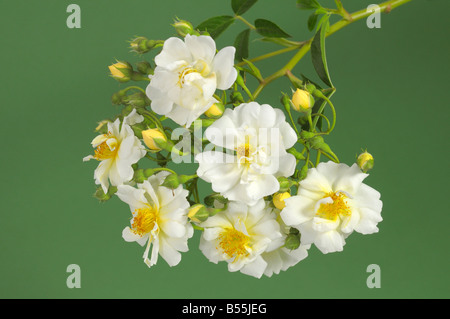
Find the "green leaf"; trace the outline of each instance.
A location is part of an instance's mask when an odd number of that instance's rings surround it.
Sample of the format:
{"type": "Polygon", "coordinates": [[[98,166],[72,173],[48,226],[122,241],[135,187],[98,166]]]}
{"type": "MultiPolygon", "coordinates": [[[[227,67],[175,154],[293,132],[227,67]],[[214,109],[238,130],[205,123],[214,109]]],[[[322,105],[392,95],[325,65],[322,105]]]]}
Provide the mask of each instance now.
{"type": "Polygon", "coordinates": [[[313,65],[319,77],[324,83],[330,87],[333,87],[330,77],[327,64],[325,49],[325,40],[326,34],[329,24],[328,15],[323,17],[327,19],[321,19],[320,24],[320,28],[316,33],[313,39],[311,46],[311,53],[313,65]]]}
{"type": "Polygon", "coordinates": [[[265,37],[263,38],[262,38],[259,40],[266,42],[271,42],[285,47],[289,47],[296,46],[298,47],[302,44],[299,42],[288,40],[284,38],[265,37]]]}
{"type": "Polygon", "coordinates": [[[249,9],[258,1],[256,0],[232,0],[231,4],[233,11],[236,15],[241,15],[247,11],[249,9]]]}
{"type": "Polygon", "coordinates": [[[234,17],[230,16],[216,16],[218,17],[213,17],[199,24],[196,29],[200,31],[207,31],[210,35],[211,37],[215,39],[216,38],[228,28],[234,21],[234,17]]]}
{"type": "Polygon", "coordinates": [[[310,15],[307,22],[308,27],[309,31],[315,30],[314,29],[317,22],[318,16],[316,13],[314,13],[310,15]]]}
{"type": "Polygon", "coordinates": [[[317,8],[319,8],[322,6],[315,0],[297,0],[297,7],[300,9],[305,10],[317,8]]]}
{"type": "Polygon", "coordinates": [[[290,35],[285,32],[273,22],[263,19],[256,19],[255,22],[256,32],[261,35],[265,37],[284,38],[291,37],[290,35]]]}
{"type": "Polygon", "coordinates": [[[236,49],[235,58],[239,61],[248,58],[249,54],[249,45],[250,29],[246,29],[237,35],[236,40],[235,38],[234,46],[236,49]]]}

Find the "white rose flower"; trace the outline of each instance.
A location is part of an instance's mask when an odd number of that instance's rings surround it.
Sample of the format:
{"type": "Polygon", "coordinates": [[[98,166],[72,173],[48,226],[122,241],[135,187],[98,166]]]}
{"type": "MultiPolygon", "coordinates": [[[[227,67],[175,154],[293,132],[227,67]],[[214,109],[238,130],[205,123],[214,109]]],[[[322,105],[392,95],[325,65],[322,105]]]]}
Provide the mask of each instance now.
{"type": "Polygon", "coordinates": [[[87,161],[91,159],[96,159],[100,162],[94,173],[95,183],[100,185],[106,194],[110,185],[117,186],[128,182],[133,178],[134,172],[132,165],[145,156],[146,151],[140,140],[136,137],[130,125],[142,122],[144,120],[143,116],[137,114],[135,108],[131,113],[123,119],[122,126],[119,119],[112,123],[108,121],[108,133],[99,135],[92,140],[91,145],[95,148],[94,155],[85,156],[82,161],[87,161]]]}
{"type": "Polygon", "coordinates": [[[295,172],[296,160],[292,154],[287,153],[286,149],[290,148],[297,142],[297,135],[290,125],[286,122],[284,113],[266,104],[260,105],[255,102],[242,104],[234,109],[226,109],[223,116],[206,129],[205,137],[215,145],[233,151],[235,155],[227,154],[216,151],[207,151],[197,155],[196,160],[200,164],[196,174],[204,180],[212,184],[212,189],[230,200],[241,201],[251,205],[265,196],[270,195],[278,191],[280,186],[277,177],[289,177],[295,172]]]}
{"type": "Polygon", "coordinates": [[[354,231],[364,234],[378,233],[377,223],[382,221],[381,213],[382,205],[380,198],[380,193],[362,182],[368,175],[361,172],[356,164],[350,167],[345,164],[337,164],[333,162],[321,163],[316,167],[309,170],[306,178],[299,183],[299,190],[297,196],[293,196],[285,200],[286,206],[281,212],[281,216],[286,225],[292,226],[300,230],[302,243],[307,244],[315,244],[322,253],[342,251],[345,244],[345,239],[354,231]]]}
{"type": "Polygon", "coordinates": [[[267,251],[262,254],[263,259],[267,262],[267,266],[264,272],[265,276],[271,277],[274,273],[278,275],[281,271],[285,271],[307,257],[308,255],[308,250],[311,245],[309,244],[305,245],[301,240],[299,247],[292,250],[285,247],[285,241],[290,231],[290,227],[286,226],[281,218],[279,209],[273,209],[277,216],[277,220],[280,226],[282,237],[278,239],[278,244],[274,247],[278,247],[270,251],[267,251]]]}
{"type": "Polygon", "coordinates": [[[151,81],[146,90],[147,96],[151,99],[151,109],[158,114],[167,116],[180,125],[190,126],[192,122],[218,101],[213,96],[216,89],[225,90],[231,87],[237,77],[237,72],[234,66],[234,60],[235,48],[230,46],[222,49],[216,55],[216,46],[214,40],[209,36],[195,36],[187,34],[184,40],[174,37],[167,39],[160,54],[155,57],[156,68],[150,77],[151,81]]]}
{"type": "Polygon", "coordinates": [[[180,252],[184,252],[188,251],[187,240],[193,236],[193,227],[189,222],[187,216],[188,208],[191,206],[187,200],[188,192],[180,186],[173,190],[160,185],[168,174],[165,172],[160,172],[142,183],[137,185],[138,188],[132,187],[128,185],[120,185],[116,193],[120,199],[129,205],[134,217],[130,220],[131,226],[124,229],[122,235],[127,242],[136,242],[143,246],[147,243],[143,257],[146,264],[150,267],[156,263],[159,255],[171,266],[177,265],[181,261],[181,256],[180,252]],[[153,245],[150,259],[148,257],[151,245],[153,245]]]}
{"type": "Polygon", "coordinates": [[[238,202],[229,202],[226,209],[209,218],[199,225],[204,228],[200,241],[200,249],[203,253],[211,262],[216,263],[220,261],[226,261],[230,272],[240,271],[245,274],[260,278],[268,265],[261,255],[264,251],[272,249],[274,244],[279,245],[277,239],[281,238],[280,227],[276,220],[276,216],[263,200],[259,200],[255,205],[251,206],[238,202]]]}

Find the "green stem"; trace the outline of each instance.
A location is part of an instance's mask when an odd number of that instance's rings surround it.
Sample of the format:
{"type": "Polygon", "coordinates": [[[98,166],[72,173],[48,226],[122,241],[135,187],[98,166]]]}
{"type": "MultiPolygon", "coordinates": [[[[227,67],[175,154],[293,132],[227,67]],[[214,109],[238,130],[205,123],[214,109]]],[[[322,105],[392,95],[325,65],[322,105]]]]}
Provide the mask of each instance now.
{"type": "Polygon", "coordinates": [[[324,155],[331,160],[337,163],[339,163],[339,160],[337,156],[332,152],[329,154],[322,152],[323,156],[324,155]]]}
{"type": "Polygon", "coordinates": [[[257,28],[241,16],[237,15],[236,14],[235,18],[242,21],[245,24],[251,29],[254,30],[257,28]]]}
{"type": "Polygon", "coordinates": [[[145,157],[149,159],[158,163],[163,162],[166,160],[162,160],[155,158],[152,156],[148,154],[146,154],[145,157]]]}
{"type": "Polygon", "coordinates": [[[327,99],[329,104],[332,111],[332,113],[333,117],[331,126],[327,132],[327,134],[331,133],[331,130],[332,132],[334,128],[336,123],[336,113],[335,109],[333,105],[329,99],[327,99]]]}
{"type": "MultiPolygon", "coordinates": [[[[253,94],[253,97],[256,98],[264,88],[266,86],[270,83],[279,78],[285,75],[287,71],[291,71],[305,55],[310,49],[313,38],[309,39],[311,40],[306,41],[298,51],[291,59],[286,65],[279,70],[262,81],[253,94]]],[[[350,24],[354,22],[365,18],[371,15],[373,11],[370,11],[365,8],[359,11],[353,13],[349,15],[347,19],[342,19],[330,26],[329,30],[326,35],[327,37],[333,34],[339,30],[350,24]]],[[[390,0],[385,2],[378,5],[380,8],[380,12],[389,12],[394,9],[412,0],[390,0]]]]}
{"type": "Polygon", "coordinates": [[[314,132],[315,132],[315,126],[313,126],[311,114],[308,114],[308,121],[310,128],[311,131],[314,132]]]}
{"type": "MultiPolygon", "coordinates": [[[[250,62],[255,62],[270,58],[284,53],[292,51],[298,49],[298,47],[296,46],[291,46],[293,47],[289,47],[271,52],[248,60],[250,62]]],[[[238,66],[243,66],[247,64],[246,60],[241,62],[235,65],[238,66]]]]}
{"type": "Polygon", "coordinates": [[[239,83],[239,84],[245,92],[252,102],[253,100],[254,102],[254,98],[252,94],[243,81],[241,82],[243,83],[239,83]]]}
{"type": "MultiPolygon", "coordinates": [[[[313,113],[315,114],[310,115],[315,117],[318,116],[322,117],[326,120],[327,124],[327,127],[330,128],[331,126],[329,119],[323,114],[319,113],[313,113]]],[[[318,135],[322,135],[329,134],[329,132],[325,132],[321,133],[318,133],[318,135]]],[[[311,128],[313,124],[311,122],[310,124],[311,128]]]]}
{"type": "Polygon", "coordinates": [[[145,90],[140,87],[136,86],[130,86],[126,88],[122,91],[126,92],[131,89],[135,89],[140,91],[145,94],[145,90]]]}
{"type": "Polygon", "coordinates": [[[143,115],[147,117],[149,119],[155,124],[157,128],[161,130],[161,132],[164,132],[164,130],[163,126],[161,122],[152,112],[145,110],[143,110],[143,115]]]}
{"type": "Polygon", "coordinates": [[[317,167],[320,162],[321,153],[322,153],[319,149],[317,152],[317,155],[315,167],[317,167]]]}
{"type": "Polygon", "coordinates": [[[204,230],[204,228],[197,225],[193,223],[190,224],[192,225],[194,229],[202,231],[204,230]]]}
{"type": "MultiPolygon", "coordinates": [[[[318,114],[322,114],[324,109],[326,105],[326,102],[330,101],[328,97],[326,96],[323,97],[323,98],[325,101],[320,107],[317,113],[318,114]]],[[[316,116],[314,119],[313,124],[314,129],[319,119],[320,118],[316,116]]],[[[332,91],[331,91],[329,96],[333,95],[335,91],[335,88],[332,88],[332,91]]],[[[334,110],[334,107],[333,108],[334,110]]]]}
{"type": "Polygon", "coordinates": [[[198,177],[196,177],[191,183],[189,186],[189,190],[190,188],[195,202],[197,203],[201,203],[200,202],[198,187],[197,183],[198,181],[198,177]]]}
{"type": "Polygon", "coordinates": [[[293,119],[291,112],[289,108],[287,108],[287,112],[290,120],[295,131],[297,135],[298,138],[300,135],[300,134],[293,119]]]}
{"type": "Polygon", "coordinates": [[[167,171],[173,174],[177,175],[178,174],[174,171],[168,168],[161,167],[152,169],[154,172],[163,171],[167,171]]]}
{"type": "Polygon", "coordinates": [[[306,165],[308,166],[310,162],[310,151],[311,150],[307,149],[307,155],[306,159],[305,164],[306,165]]]}

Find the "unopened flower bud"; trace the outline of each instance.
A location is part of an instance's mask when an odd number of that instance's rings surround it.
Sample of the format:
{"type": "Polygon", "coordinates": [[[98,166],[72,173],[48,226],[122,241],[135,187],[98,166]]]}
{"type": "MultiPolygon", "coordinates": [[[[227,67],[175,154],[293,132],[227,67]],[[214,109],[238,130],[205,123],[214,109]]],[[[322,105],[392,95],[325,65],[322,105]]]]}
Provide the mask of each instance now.
{"type": "Polygon", "coordinates": [[[180,184],[179,178],[177,174],[172,173],[168,175],[167,175],[164,181],[161,185],[170,189],[177,189],[180,184]]]}
{"type": "Polygon", "coordinates": [[[233,91],[231,94],[231,100],[234,106],[237,106],[245,102],[245,101],[242,95],[239,91],[233,91]]]}
{"type": "Polygon", "coordinates": [[[192,221],[196,223],[199,223],[205,221],[209,216],[209,214],[207,208],[202,204],[198,204],[191,206],[191,207],[188,212],[188,218],[192,221]]]}
{"type": "Polygon", "coordinates": [[[146,75],[153,74],[153,70],[154,71],[149,62],[146,61],[136,62],[136,67],[139,72],[146,75]]]}
{"type": "Polygon", "coordinates": [[[295,110],[301,112],[309,112],[313,106],[314,104],[314,100],[311,94],[307,91],[299,89],[298,89],[294,92],[291,102],[292,100],[292,105],[295,110]]]}
{"type": "Polygon", "coordinates": [[[291,184],[288,178],[284,177],[278,177],[278,181],[280,186],[279,192],[286,192],[291,186],[291,184]]]}
{"type": "Polygon", "coordinates": [[[150,101],[144,92],[136,92],[126,97],[126,99],[124,99],[127,105],[131,105],[135,107],[136,108],[141,108],[150,105],[150,101]]]}
{"type": "Polygon", "coordinates": [[[126,82],[130,80],[132,72],[133,72],[132,67],[129,63],[125,62],[117,61],[118,62],[107,67],[109,68],[112,77],[120,82],[126,82]]]}
{"type": "Polygon", "coordinates": [[[142,131],[142,136],[145,144],[150,150],[159,151],[162,149],[159,145],[164,144],[168,141],[167,140],[166,136],[157,128],[153,128],[155,129],[150,129],[142,131]]]}
{"type": "Polygon", "coordinates": [[[289,192],[284,192],[282,193],[276,193],[273,197],[273,203],[275,206],[277,208],[281,210],[284,208],[285,208],[286,205],[284,200],[292,196],[290,194],[289,192]]]}
{"type": "Polygon", "coordinates": [[[188,34],[193,35],[199,35],[197,31],[195,31],[193,26],[190,22],[183,20],[176,20],[172,26],[174,27],[178,35],[182,36],[180,37],[184,37],[188,34]]]}
{"type": "Polygon", "coordinates": [[[223,114],[224,110],[224,105],[221,103],[215,103],[204,113],[207,117],[212,118],[217,118],[221,116],[223,114]]]}
{"type": "Polygon", "coordinates": [[[159,47],[163,45],[164,41],[160,40],[150,40],[144,37],[138,37],[130,41],[130,47],[133,51],[137,53],[142,54],[146,53],[155,48],[159,47]]]}
{"type": "Polygon", "coordinates": [[[361,170],[365,173],[374,167],[374,159],[372,155],[366,151],[365,151],[358,156],[357,160],[357,164],[361,170]]]}
{"type": "MultiPolygon", "coordinates": [[[[285,240],[285,247],[290,250],[294,250],[298,248],[300,245],[300,236],[299,232],[290,232],[287,236],[285,240]]],[[[291,229],[292,231],[292,228],[291,229]]]]}
{"type": "Polygon", "coordinates": [[[117,191],[117,187],[113,186],[110,186],[108,189],[107,193],[105,194],[101,186],[100,187],[99,186],[94,194],[94,197],[98,199],[101,202],[105,202],[109,200],[117,191]]]}

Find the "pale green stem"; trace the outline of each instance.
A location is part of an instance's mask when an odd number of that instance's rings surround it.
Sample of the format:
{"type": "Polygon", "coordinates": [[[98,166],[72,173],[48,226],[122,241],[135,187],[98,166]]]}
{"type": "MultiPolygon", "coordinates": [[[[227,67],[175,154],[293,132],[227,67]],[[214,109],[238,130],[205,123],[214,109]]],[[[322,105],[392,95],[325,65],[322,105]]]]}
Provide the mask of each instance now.
{"type": "Polygon", "coordinates": [[[178,174],[174,171],[168,168],[162,167],[158,168],[151,169],[156,172],[159,171],[167,171],[173,174],[177,175],[178,174]]]}
{"type": "MultiPolygon", "coordinates": [[[[298,46],[293,46],[285,48],[279,50],[268,53],[248,60],[249,61],[253,63],[254,62],[260,61],[266,59],[282,54],[288,52],[298,49],[298,46]]],[[[243,61],[235,65],[238,66],[242,66],[247,64],[247,62],[243,61]]]]}
{"type": "Polygon", "coordinates": [[[254,30],[257,28],[245,19],[242,17],[238,15],[236,15],[235,18],[240,20],[250,28],[250,29],[254,30]]]}
{"type": "Polygon", "coordinates": [[[322,153],[319,149],[317,152],[317,155],[315,167],[317,167],[320,162],[321,153],[322,153]]]}
{"type": "Polygon", "coordinates": [[[144,91],[141,87],[135,86],[130,86],[124,89],[125,92],[131,89],[135,89],[141,91],[143,93],[145,93],[145,89],[144,91]]]}
{"type": "MultiPolygon", "coordinates": [[[[310,49],[311,45],[313,39],[309,39],[311,40],[306,41],[296,54],[295,54],[287,64],[279,70],[262,81],[253,94],[254,99],[259,95],[263,88],[273,81],[285,75],[287,71],[292,70],[310,49]]],[[[327,37],[333,34],[339,30],[350,24],[354,22],[370,16],[373,12],[368,10],[366,8],[359,11],[353,13],[349,15],[348,19],[342,19],[330,26],[329,30],[326,35],[327,37]]],[[[390,0],[385,2],[378,5],[380,8],[380,12],[389,12],[394,9],[412,0],[390,0]]]]}

